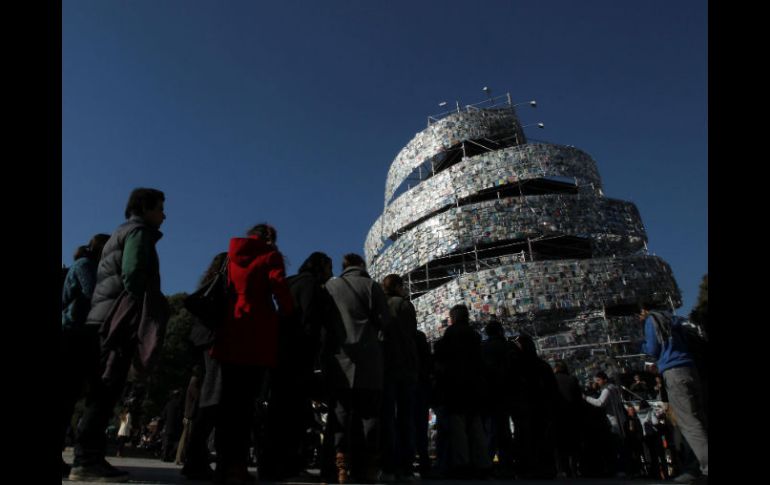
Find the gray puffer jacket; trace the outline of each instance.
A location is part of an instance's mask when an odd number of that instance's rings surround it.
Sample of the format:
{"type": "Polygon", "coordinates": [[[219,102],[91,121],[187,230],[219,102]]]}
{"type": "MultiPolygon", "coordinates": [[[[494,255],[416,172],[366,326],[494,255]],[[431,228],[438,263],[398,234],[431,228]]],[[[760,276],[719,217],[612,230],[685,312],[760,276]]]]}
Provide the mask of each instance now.
{"type": "MultiPolygon", "coordinates": [[[[130,234],[138,230],[144,230],[153,235],[155,242],[162,237],[162,233],[156,229],[145,224],[141,217],[133,216],[118,227],[104,246],[97,273],[97,282],[91,301],[91,308],[86,321],[86,325],[100,325],[106,320],[115,301],[124,289],[122,265],[123,257],[123,251],[126,239],[130,234]]],[[[149,250],[151,255],[150,260],[150,266],[147,272],[147,279],[146,291],[160,294],[160,284],[159,263],[154,244],[149,250]]]]}

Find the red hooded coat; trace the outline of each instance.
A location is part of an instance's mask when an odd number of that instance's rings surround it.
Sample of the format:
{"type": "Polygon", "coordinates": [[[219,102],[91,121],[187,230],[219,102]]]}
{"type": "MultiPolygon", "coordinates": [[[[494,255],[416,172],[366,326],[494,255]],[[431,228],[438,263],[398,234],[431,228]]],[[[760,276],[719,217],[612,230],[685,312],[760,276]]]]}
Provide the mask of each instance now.
{"type": "Polygon", "coordinates": [[[221,327],[217,329],[216,339],[211,351],[211,356],[221,362],[243,365],[255,365],[267,367],[276,367],[277,356],[279,316],[272,298],[274,296],[282,315],[287,316],[292,313],[292,298],[285,279],[285,270],[282,256],[275,247],[268,245],[258,236],[250,236],[246,238],[231,238],[229,249],[228,280],[234,296],[231,308],[221,327]]]}

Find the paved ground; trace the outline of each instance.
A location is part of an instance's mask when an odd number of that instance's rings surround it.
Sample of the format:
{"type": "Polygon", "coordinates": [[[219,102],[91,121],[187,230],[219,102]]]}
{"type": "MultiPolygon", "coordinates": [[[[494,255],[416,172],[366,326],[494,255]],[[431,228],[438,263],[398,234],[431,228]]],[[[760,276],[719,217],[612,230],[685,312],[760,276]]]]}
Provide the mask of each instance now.
{"type": "MultiPolygon", "coordinates": [[[[157,459],[108,457],[108,461],[115,466],[130,473],[129,483],[170,484],[177,484],[194,485],[212,483],[200,481],[190,481],[181,476],[180,471],[181,467],[170,463],[163,462],[157,459]]],[[[516,485],[553,484],[586,484],[619,485],[629,483],[637,485],[651,485],[664,484],[669,485],[674,482],[667,481],[603,479],[569,479],[567,480],[544,480],[538,481],[518,480],[498,481],[492,480],[480,482],[466,481],[454,481],[444,480],[440,481],[426,480],[418,483],[423,483],[433,485],[470,485],[474,483],[482,483],[486,485],[493,485],[512,484],[516,485]]],[[[72,450],[68,448],[62,455],[67,463],[72,463],[72,450]]],[[[62,484],[72,485],[102,483],[107,482],[71,482],[63,478],[62,484]]],[[[311,484],[316,485],[320,482],[280,482],[287,485],[306,485],[311,484]]],[[[251,469],[253,473],[257,469],[251,469]]]]}

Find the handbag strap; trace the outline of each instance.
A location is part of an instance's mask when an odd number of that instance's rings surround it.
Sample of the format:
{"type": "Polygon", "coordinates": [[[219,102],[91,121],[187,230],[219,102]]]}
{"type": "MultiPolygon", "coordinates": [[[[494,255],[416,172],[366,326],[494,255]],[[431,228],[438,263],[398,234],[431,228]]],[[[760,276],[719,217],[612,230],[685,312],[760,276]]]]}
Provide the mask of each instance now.
{"type": "Polygon", "coordinates": [[[224,277],[224,287],[226,292],[229,285],[228,276],[227,270],[229,261],[229,254],[223,262],[222,265],[217,272],[206,284],[207,288],[204,294],[208,296],[213,290],[214,292],[217,285],[217,281],[224,277]]]}
{"type": "Polygon", "coordinates": [[[225,288],[229,287],[230,284],[228,270],[229,258],[229,254],[228,254],[223,262],[221,267],[218,272],[218,274],[222,276],[224,278],[224,282],[225,288]]]}
{"type": "Polygon", "coordinates": [[[360,294],[356,292],[352,285],[350,283],[343,275],[339,278],[344,281],[345,284],[349,287],[351,291],[355,296],[359,303],[360,304],[365,308],[366,308],[368,313],[371,313],[371,309],[360,294]]]}
{"type": "Polygon", "coordinates": [[[349,288],[363,308],[365,308],[369,318],[371,324],[375,325],[376,328],[380,328],[381,324],[378,317],[376,315],[373,307],[368,304],[361,295],[361,294],[355,291],[355,290],[348,280],[343,276],[340,277],[349,288]]]}
{"type": "Polygon", "coordinates": [[[376,336],[378,341],[383,342],[382,323],[375,311],[373,305],[370,307],[365,301],[361,294],[356,291],[347,279],[343,275],[338,279],[342,279],[349,288],[359,302],[367,311],[369,322],[373,327],[377,333],[376,336]]]}
{"type": "Polygon", "coordinates": [[[227,270],[229,261],[229,255],[227,255],[220,268],[218,272],[224,275],[227,270]]]}

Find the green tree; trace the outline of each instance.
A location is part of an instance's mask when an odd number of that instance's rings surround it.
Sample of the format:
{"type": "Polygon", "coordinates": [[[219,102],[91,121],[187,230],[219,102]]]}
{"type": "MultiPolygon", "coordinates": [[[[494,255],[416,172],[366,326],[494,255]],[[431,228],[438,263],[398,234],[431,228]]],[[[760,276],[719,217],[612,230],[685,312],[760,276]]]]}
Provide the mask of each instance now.
{"type": "Polygon", "coordinates": [[[690,314],[690,320],[694,323],[700,326],[708,333],[708,274],[705,274],[700,285],[700,288],[697,302],[690,314]]]}
{"type": "Polygon", "coordinates": [[[159,415],[168,400],[170,392],[175,389],[181,389],[184,393],[191,377],[191,370],[194,364],[198,363],[199,358],[188,338],[195,318],[184,307],[183,303],[186,293],[179,293],[168,297],[171,314],[167,327],[163,348],[157,365],[146,381],[146,395],[142,407],[143,414],[147,420],[154,416],[159,415]]]}

